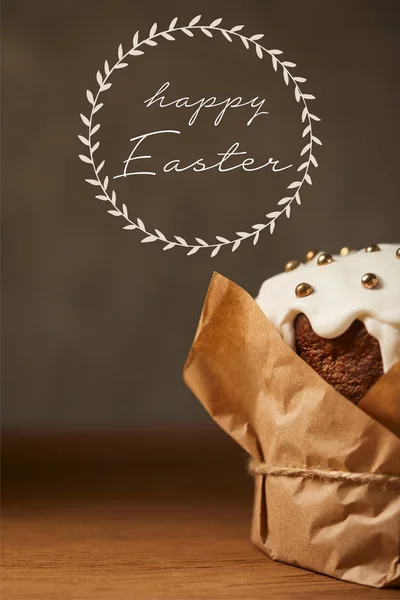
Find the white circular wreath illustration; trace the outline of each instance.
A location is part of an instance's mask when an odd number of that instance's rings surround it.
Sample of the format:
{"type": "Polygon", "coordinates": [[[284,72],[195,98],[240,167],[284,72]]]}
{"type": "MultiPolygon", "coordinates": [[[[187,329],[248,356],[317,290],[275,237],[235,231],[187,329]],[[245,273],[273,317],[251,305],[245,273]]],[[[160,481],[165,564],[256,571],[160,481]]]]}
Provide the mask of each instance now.
{"type": "Polygon", "coordinates": [[[313,185],[309,172],[311,165],[317,168],[318,164],[313,153],[313,144],[323,144],[313,133],[313,121],[321,121],[316,115],[311,113],[308,107],[308,100],[314,100],[315,96],[301,91],[298,84],[307,82],[305,78],[293,75],[289,70],[297,66],[292,62],[280,60],[276,57],[284,53],[277,49],[268,50],[258,42],[264,34],[258,34],[248,37],[240,33],[244,26],[240,25],[227,29],[220,26],[223,19],[219,18],[208,25],[200,25],[201,14],[190,21],[187,26],[177,27],[178,17],[173,18],[167,30],[157,32],[157,23],[153,24],[147,38],[139,42],[139,31],[134,34],[131,48],[125,53],[121,44],[118,49],[118,61],[111,67],[106,59],[104,66],[104,74],[99,70],[96,75],[98,89],[95,95],[88,89],[85,94],[91,107],[89,118],[81,113],[82,122],[88,129],[87,137],[79,135],[79,140],[87,147],[89,155],[78,155],[82,161],[91,165],[94,172],[94,178],[86,179],[88,183],[99,188],[100,193],[96,195],[97,199],[112,203],[112,208],[107,212],[116,217],[123,217],[125,224],[123,229],[140,231],[144,236],[141,243],[159,241],[164,244],[163,250],[168,250],[174,247],[182,247],[188,250],[187,254],[192,255],[201,249],[211,249],[211,257],[215,257],[223,246],[231,246],[231,250],[236,251],[245,239],[252,238],[255,246],[262,231],[267,228],[273,234],[277,219],[284,213],[288,219],[291,213],[291,206],[294,201],[300,206],[300,191],[304,183],[313,185]],[[257,56],[261,59],[266,55],[270,56],[274,70],[282,69],[283,78],[286,85],[293,84],[295,99],[304,106],[301,118],[305,126],[301,136],[307,140],[300,154],[305,159],[297,169],[299,179],[286,186],[291,192],[277,202],[277,210],[266,214],[267,222],[253,225],[250,232],[238,231],[235,238],[229,239],[216,235],[216,243],[208,243],[204,240],[196,237],[196,243],[188,243],[183,237],[175,235],[173,240],[168,238],[159,230],[150,231],[139,217],[134,221],[129,215],[126,203],[118,207],[116,192],[110,189],[108,176],[100,175],[105,165],[105,161],[95,162],[95,153],[100,145],[100,141],[94,142],[94,137],[101,127],[100,123],[94,124],[95,115],[104,106],[99,101],[100,95],[111,87],[110,77],[114,70],[128,67],[127,56],[141,56],[144,52],[145,46],[157,46],[156,38],[176,41],[172,34],[181,32],[192,38],[196,30],[209,37],[213,37],[213,33],[221,33],[230,43],[235,38],[239,39],[246,49],[254,48],[257,56]]]}

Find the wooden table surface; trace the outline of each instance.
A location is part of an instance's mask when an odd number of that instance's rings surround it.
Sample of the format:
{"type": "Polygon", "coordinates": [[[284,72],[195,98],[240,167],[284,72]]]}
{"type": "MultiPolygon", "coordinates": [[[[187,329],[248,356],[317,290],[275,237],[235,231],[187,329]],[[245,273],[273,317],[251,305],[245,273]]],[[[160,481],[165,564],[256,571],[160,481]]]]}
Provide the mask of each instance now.
{"type": "Polygon", "coordinates": [[[220,430],[170,433],[154,431],[127,434],[27,436],[3,435],[2,600],[39,600],[208,599],[379,599],[400,598],[400,590],[378,590],[344,582],[273,561],[252,546],[249,540],[252,494],[252,482],[245,469],[245,456],[220,430]]]}

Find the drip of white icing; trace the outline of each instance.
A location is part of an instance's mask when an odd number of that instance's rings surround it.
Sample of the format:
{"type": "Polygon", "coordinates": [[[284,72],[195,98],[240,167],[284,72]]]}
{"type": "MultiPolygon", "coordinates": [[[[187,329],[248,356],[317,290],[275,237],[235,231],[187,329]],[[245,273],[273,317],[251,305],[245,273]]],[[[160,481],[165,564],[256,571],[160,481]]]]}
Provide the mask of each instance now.
{"type": "Polygon", "coordinates": [[[308,318],[314,331],[322,338],[334,338],[345,332],[356,319],[361,320],[370,334],[378,340],[381,351],[384,373],[400,360],[400,260],[395,256],[399,244],[379,244],[381,251],[369,252],[363,250],[352,252],[346,256],[334,256],[334,262],[324,265],[317,265],[318,255],[310,261],[289,272],[284,272],[265,281],[262,285],[256,300],[260,307],[288,344],[294,349],[295,342],[293,322],[297,314],[304,313],[308,318]],[[361,278],[366,273],[373,273],[379,277],[380,283],[377,289],[366,289],[361,284],[361,278]],[[295,297],[295,287],[302,282],[306,282],[312,285],[314,289],[313,293],[303,298],[295,297]]]}

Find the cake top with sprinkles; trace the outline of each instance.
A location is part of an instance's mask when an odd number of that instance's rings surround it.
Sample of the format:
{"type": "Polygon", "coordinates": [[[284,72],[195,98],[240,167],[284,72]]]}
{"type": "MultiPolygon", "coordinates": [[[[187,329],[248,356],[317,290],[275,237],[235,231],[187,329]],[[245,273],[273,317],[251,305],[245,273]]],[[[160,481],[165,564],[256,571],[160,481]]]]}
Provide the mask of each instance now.
{"type": "Polygon", "coordinates": [[[369,246],[358,251],[345,247],[338,255],[332,255],[325,252],[308,251],[305,264],[295,260],[288,262],[284,272],[265,281],[262,285],[256,300],[262,310],[291,347],[294,348],[294,320],[298,313],[304,313],[308,318],[315,333],[324,338],[334,338],[344,333],[356,319],[361,320],[369,333],[379,341],[385,372],[400,359],[400,244],[381,244],[369,246]]]}

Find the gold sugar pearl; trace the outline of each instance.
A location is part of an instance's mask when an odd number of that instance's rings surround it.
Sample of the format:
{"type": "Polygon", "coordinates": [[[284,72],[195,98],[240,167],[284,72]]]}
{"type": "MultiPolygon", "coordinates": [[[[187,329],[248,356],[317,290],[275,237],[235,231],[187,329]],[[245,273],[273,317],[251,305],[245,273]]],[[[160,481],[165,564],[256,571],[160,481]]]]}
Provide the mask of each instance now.
{"type": "Polygon", "coordinates": [[[286,273],[287,272],[292,271],[300,266],[300,261],[296,260],[292,260],[287,262],[284,269],[286,273]]]}
{"type": "Polygon", "coordinates": [[[374,244],[374,245],[369,246],[365,248],[365,252],[369,252],[368,253],[372,252],[376,252],[381,250],[379,246],[379,245],[374,244]]]}
{"type": "Polygon", "coordinates": [[[367,273],[362,276],[361,281],[362,286],[367,289],[371,290],[372,289],[376,289],[379,285],[380,281],[378,276],[372,273],[367,273]]]}
{"type": "Polygon", "coordinates": [[[346,247],[342,247],[340,251],[340,256],[347,256],[352,250],[352,248],[348,247],[344,246],[346,247]]]}
{"type": "Polygon", "coordinates": [[[320,266],[326,265],[331,263],[335,261],[334,260],[331,254],[327,253],[323,253],[319,255],[317,261],[317,265],[320,266]]]}
{"type": "Polygon", "coordinates": [[[313,286],[306,282],[301,282],[303,283],[298,284],[295,289],[295,293],[298,298],[302,298],[308,296],[314,292],[313,286]]]}
{"type": "Polygon", "coordinates": [[[400,258],[400,249],[399,247],[396,251],[396,256],[399,260],[400,258]]]}
{"type": "Polygon", "coordinates": [[[318,253],[320,251],[316,250],[311,250],[307,252],[306,257],[307,262],[312,260],[318,253]]]}

